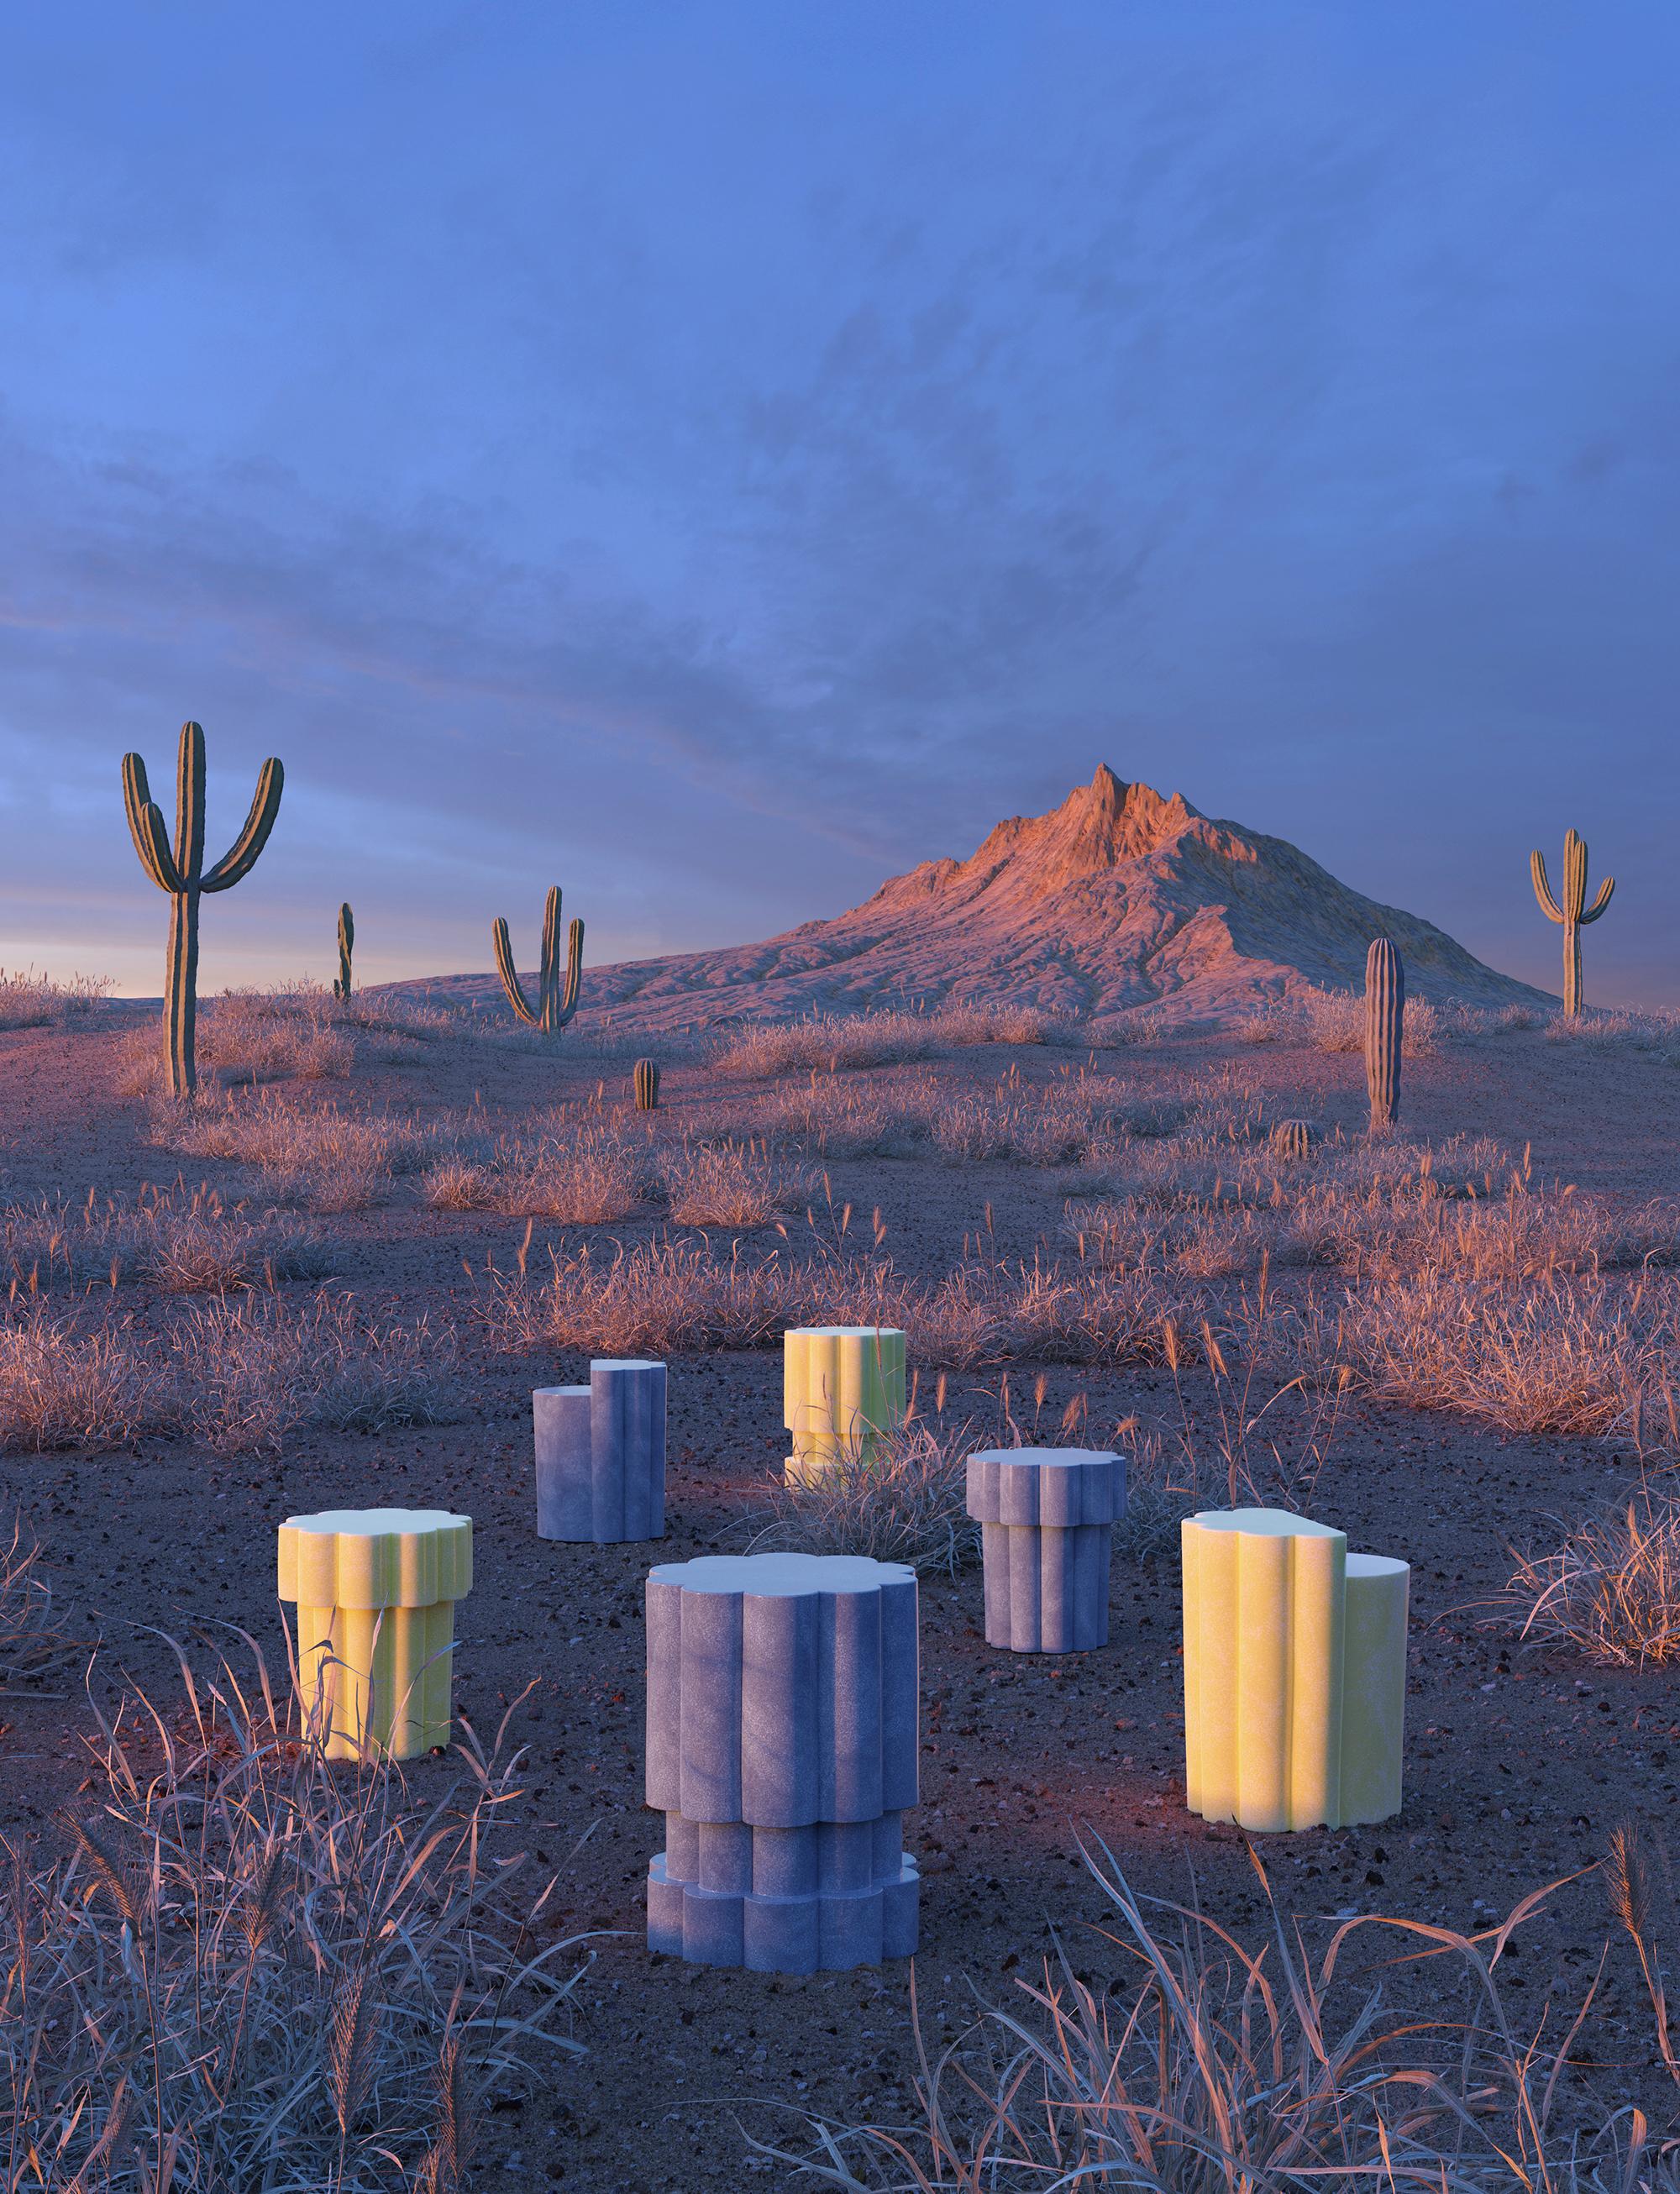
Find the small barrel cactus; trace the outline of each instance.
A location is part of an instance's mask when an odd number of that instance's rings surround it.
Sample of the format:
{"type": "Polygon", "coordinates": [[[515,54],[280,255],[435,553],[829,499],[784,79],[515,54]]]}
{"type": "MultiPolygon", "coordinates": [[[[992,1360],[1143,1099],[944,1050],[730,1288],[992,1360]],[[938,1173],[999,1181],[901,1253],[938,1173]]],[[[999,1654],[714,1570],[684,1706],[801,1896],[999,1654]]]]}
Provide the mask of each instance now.
{"type": "Polygon", "coordinates": [[[646,1111],[659,1107],[660,1071],[657,1062],[648,1057],[636,1061],[633,1076],[633,1085],[637,1108],[646,1111]]]}
{"type": "Polygon", "coordinates": [[[335,998],[348,1002],[352,993],[352,963],[354,938],[354,917],[350,904],[343,903],[339,910],[337,932],[339,975],[333,986],[335,998]]]}
{"type": "Polygon", "coordinates": [[[1303,1119],[1295,1118],[1280,1121],[1273,1128],[1270,1137],[1270,1146],[1274,1156],[1286,1160],[1300,1160],[1307,1157],[1317,1139],[1316,1131],[1311,1123],[1303,1119]]]}
{"type": "Polygon", "coordinates": [[[1405,1001],[1404,970],[1398,948],[1388,938],[1378,938],[1369,947],[1366,967],[1365,1056],[1370,1103],[1370,1125],[1374,1132],[1389,1128],[1399,1117],[1405,1001]]]}

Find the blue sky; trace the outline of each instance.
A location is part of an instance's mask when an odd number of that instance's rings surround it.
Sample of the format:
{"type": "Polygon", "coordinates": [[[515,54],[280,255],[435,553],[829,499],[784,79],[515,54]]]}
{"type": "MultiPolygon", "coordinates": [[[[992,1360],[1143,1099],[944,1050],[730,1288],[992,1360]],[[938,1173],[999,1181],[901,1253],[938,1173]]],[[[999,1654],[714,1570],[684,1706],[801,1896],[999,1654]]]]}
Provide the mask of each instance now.
{"type": "Polygon", "coordinates": [[[505,911],[528,956],[547,882],[561,881],[597,960],[750,939],[848,905],[915,859],[969,849],[998,816],[1048,807],[1099,762],[1298,844],[1361,888],[1437,920],[1496,964],[1553,985],[1558,937],[1532,903],[1526,856],[1578,825],[1620,894],[1590,940],[1589,996],[1679,1004],[1676,693],[1680,691],[1680,300],[1673,250],[1680,15],[1671,2],[961,0],[625,0],[251,7],[67,1],[0,20],[0,959],[158,988],[164,910],[127,844],[117,761],[131,744],[167,779],[180,720],[196,715],[210,738],[213,841],[233,835],[265,753],[287,762],[283,815],[258,870],[206,911],[205,985],[330,974],[337,904],[354,902],[364,979],[487,966],[490,917],[505,911]]]}

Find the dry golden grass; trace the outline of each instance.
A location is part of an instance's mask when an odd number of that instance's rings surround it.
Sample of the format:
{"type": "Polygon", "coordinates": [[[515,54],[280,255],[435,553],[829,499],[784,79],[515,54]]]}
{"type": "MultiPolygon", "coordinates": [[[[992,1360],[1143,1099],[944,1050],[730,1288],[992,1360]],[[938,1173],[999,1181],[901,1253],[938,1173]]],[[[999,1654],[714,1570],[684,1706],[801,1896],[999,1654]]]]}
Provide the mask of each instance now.
{"type": "Polygon", "coordinates": [[[219,2194],[258,2186],[274,2194],[393,2194],[422,2186],[461,2190],[496,2091],[531,2093],[574,2042],[563,2025],[578,1974],[578,1939],[557,1939],[549,1916],[555,1884],[530,1883],[502,1819],[522,1793],[505,1722],[487,1753],[463,1728],[459,1775],[422,1800],[398,1768],[345,1767],[325,1760],[308,1712],[273,1689],[262,1663],[182,1667],[181,1703],[130,1694],[101,1726],[90,1798],[66,1820],[64,1858],[7,1847],[0,1908],[7,1948],[0,1996],[0,2152],[12,2159],[8,2183],[59,2194],[219,2194]]]}
{"type": "Polygon", "coordinates": [[[74,975],[66,982],[57,982],[31,970],[0,971],[0,1031],[35,1027],[73,1028],[86,1025],[97,1014],[115,979],[74,975]]]}
{"type": "Polygon", "coordinates": [[[236,1095],[190,1103],[159,1100],[150,1109],[147,1139],[163,1147],[194,1156],[227,1158],[256,1171],[267,1194],[280,1203],[300,1205],[324,1214],[364,1210],[384,1199],[396,1175],[422,1166],[435,1143],[431,1131],[392,1113],[355,1113],[333,1105],[304,1105],[267,1091],[252,1099],[236,1095]]]}
{"type": "Polygon", "coordinates": [[[687,1142],[660,1152],[658,1167],[673,1221],[685,1226],[754,1228],[771,1224],[780,1214],[797,1210],[814,1195],[816,1184],[803,1168],[788,1163],[762,1143],[728,1140],[719,1142],[687,1142]]]}
{"type": "Polygon", "coordinates": [[[77,1317],[51,1317],[37,1307],[0,1329],[0,1450],[29,1452],[77,1447],[95,1450],[120,1447],[145,1434],[190,1439],[225,1454],[279,1450],[294,1432],[312,1425],[371,1431],[396,1424],[442,1421],[448,1414],[455,1348],[451,1333],[422,1320],[403,1324],[367,1312],[353,1296],[321,1292],[298,1307],[267,1295],[222,1301],[188,1312],[154,1335],[122,1317],[101,1324],[77,1317]]]}
{"type": "Polygon", "coordinates": [[[64,1618],[55,1610],[53,1589],[40,1565],[40,1548],[19,1517],[14,1519],[9,1540],[0,1541],[0,1690],[35,1680],[60,1668],[78,1651],[82,1642],[70,1637],[64,1618]]]}
{"type": "Polygon", "coordinates": [[[1526,1640],[1571,1645],[1599,1663],[1618,1666],[1662,1665],[1680,1657],[1680,1495],[1643,1485],[1632,1495],[1579,1522],[1552,1552],[1521,1552],[1507,1590],[1508,1613],[1526,1640]]]}
{"type": "Polygon", "coordinates": [[[941,1050],[992,1043],[1026,1045],[1075,1042],[1080,1040],[1076,1026],[1037,1008],[949,1004],[928,1013],[885,1012],[835,1017],[814,1016],[791,1023],[753,1025],[723,1040],[710,1061],[717,1071],[732,1075],[764,1077],[805,1070],[865,1069],[935,1057],[941,1050]]]}
{"type": "Polygon", "coordinates": [[[147,1190],[133,1198],[88,1196],[79,1205],[47,1195],[0,1209],[0,1267],[9,1274],[13,1296],[65,1284],[81,1288],[140,1277],[169,1292],[226,1291],[325,1275],[331,1265],[325,1248],[315,1231],[272,1213],[252,1214],[244,1206],[227,1207],[215,1192],[203,1186],[191,1190],[147,1190]]]}
{"type": "Polygon", "coordinates": [[[980,1531],[966,1512],[966,1462],[976,1442],[967,1427],[950,1428],[914,1419],[884,1441],[870,1462],[847,1461],[819,1483],[791,1485],[777,1475],[754,1488],[751,1511],[742,1521],[749,1553],[782,1551],[856,1555],[906,1565],[923,1572],[952,1576],[980,1558],[980,1531]]]}
{"type": "Polygon", "coordinates": [[[1322,1950],[1310,1953],[1303,1924],[1275,1906],[1254,1946],[1205,1910],[1135,1896],[1112,1854],[1099,1842],[1085,1856],[1112,1908],[1107,1956],[1057,1947],[1008,2005],[987,2012],[975,2029],[937,2049],[918,2029],[920,2122],[911,2127],[813,2121],[803,2151],[754,2139],[754,2147],[808,2183],[855,2194],[1033,2194],[1104,2187],[1139,2194],[1279,2194],[1369,2186],[1389,2194],[1666,2194],[1677,2184],[1673,2144],[1652,2142],[1645,2119],[1602,2105],[1589,2133],[1556,2124],[1562,2060],[1579,2035],[1569,2008],[1536,2036],[1519,2027],[1501,1990],[1505,1950],[1552,1893],[1544,1889],[1522,1899],[1499,1924],[1472,1935],[1396,1916],[1367,1915],[1324,1924],[1322,1950]],[[1392,2001],[1380,1978],[1384,1965],[1431,1961],[1431,2007],[1417,2012],[1392,2001]],[[1087,1961],[1112,1968],[1088,1978],[1087,1961]]]}

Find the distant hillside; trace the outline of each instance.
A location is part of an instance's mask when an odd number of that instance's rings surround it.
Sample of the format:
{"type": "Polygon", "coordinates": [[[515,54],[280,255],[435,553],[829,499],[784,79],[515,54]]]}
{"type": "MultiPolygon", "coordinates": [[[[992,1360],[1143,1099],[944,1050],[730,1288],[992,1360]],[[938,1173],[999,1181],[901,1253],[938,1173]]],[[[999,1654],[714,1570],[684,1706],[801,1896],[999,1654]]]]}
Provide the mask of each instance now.
{"type": "MultiPolygon", "coordinates": [[[[1168,799],[1102,767],[1050,814],[1002,821],[968,860],[932,860],[888,882],[860,906],[758,944],[585,969],[584,1008],[617,1027],[655,1030],[943,1001],[1015,1000],[1079,1016],[1106,1016],[1148,1006],[1174,1019],[1221,1018],[1309,985],[1339,989],[1362,984],[1366,946],[1379,933],[1398,943],[1414,993],[1483,1005],[1542,1001],[1545,995],[1489,968],[1424,919],[1363,898],[1287,841],[1203,817],[1177,794],[1168,799]]],[[[492,1006],[502,995],[493,973],[392,986],[492,1006]]]]}

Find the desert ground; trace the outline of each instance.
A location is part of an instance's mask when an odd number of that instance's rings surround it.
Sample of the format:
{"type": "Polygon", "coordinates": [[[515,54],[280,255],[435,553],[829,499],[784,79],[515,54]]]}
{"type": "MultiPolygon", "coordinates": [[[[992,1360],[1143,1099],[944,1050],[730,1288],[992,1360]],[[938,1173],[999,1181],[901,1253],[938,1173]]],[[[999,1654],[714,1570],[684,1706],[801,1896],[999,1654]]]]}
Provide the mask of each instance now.
{"type": "MultiPolygon", "coordinates": [[[[487,1743],[503,1714],[521,1756],[496,1835],[555,1889],[538,1925],[579,1978],[559,2017],[583,2054],[551,2053],[476,2099],[473,2184],[637,2194],[816,2183],[751,2144],[811,2154],[814,2122],[902,2128],[931,2185],[1050,2184],[1054,2175],[964,2180],[918,2147],[918,2029],[933,2057],[998,2007],[1030,2025],[1049,1958],[1118,2006],[1136,1988],[1136,1951],[1098,1871],[1119,1869],[1133,1894],[1198,1907],[1246,1943],[1320,1956],[1341,1920],[1382,1915],[1481,1938],[1515,2052],[1538,2034],[1534,2094],[1556,2073],[1533,2152],[1628,2138],[1637,2102],[1659,2141],[1680,2114],[1640,1950],[1660,1968],[1680,1943],[1660,1850],[1680,1803],[1680,1640],[1574,1593],[1572,1625],[1522,1623],[1545,1580],[1511,1591],[1521,1556],[1544,1562],[1596,1514],[1665,1516],[1677,1453],[1680,1071],[1673,1035],[1611,1016],[1591,1041],[1526,1012],[1421,1015],[1395,1135],[1372,1143],[1344,1002],[1116,1043],[1029,1014],[601,1041],[583,1015],[559,1039],[374,993],[224,998],[205,1010],[205,1094],[191,1111],[158,1094],[154,1022],[112,1002],[0,1033],[9,1307],[0,1351],[0,1514],[16,1508],[67,1648],[49,1667],[17,1643],[0,1708],[0,1829],[31,1867],[57,1863],[76,1818],[105,1818],[97,1720],[138,1690],[186,1728],[175,1640],[197,1667],[286,1651],[273,1575],[274,1528],[288,1514],[388,1502],[470,1514],[477,1577],[457,1616],[457,1709],[487,1743]],[[645,1950],[642,1889],[659,1822],[642,1803],[642,1579],[653,1560],[895,1522],[824,1518],[780,1495],[780,1329],[816,1317],[878,1319],[909,1331],[924,1484],[921,1801],[906,1830],[923,1870],[920,1953],[906,1965],[791,1979],[690,1967],[645,1950]],[[1176,1519],[1236,1495],[1295,1506],[1413,1565],[1404,1812],[1378,1827],[1251,1839],[1185,1812],[1176,1519]],[[1016,1439],[1121,1446],[1131,1458],[1135,1513],[1115,1537],[1109,1647],[1062,1658],[1003,1655],[983,1642],[980,1574],[951,1508],[966,1449],[1016,1439]],[[554,1545],[534,1535],[530,1389],[585,1376],[590,1353],[658,1353],[670,1364],[669,1531],[658,1546],[554,1545]],[[1652,1910],[1620,1921],[1602,1862],[1630,1822],[1648,1860],[1652,1910]],[[660,1109],[635,1111],[629,1071],[642,1049],[661,1058],[660,1109]],[[1273,1158],[1270,1127],[1298,1116],[1319,1130],[1306,1161],[1273,1158]],[[1556,1882],[1505,1937],[1505,1915],[1556,1882]]],[[[1461,1951],[1372,1927],[1346,1937],[1331,1991],[1494,2030],[1461,1951]]],[[[907,2163],[848,2148],[862,2185],[915,2185],[907,2163]]],[[[421,1804],[463,1772],[455,1754],[404,1771],[421,1804]]],[[[1505,2184],[1493,2131],[1457,2135],[1486,2185],[1505,2184]]],[[[1515,2152],[1509,2097],[1483,2112],[1515,2152]]]]}

